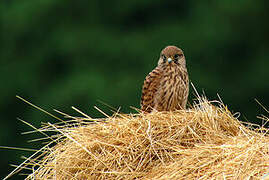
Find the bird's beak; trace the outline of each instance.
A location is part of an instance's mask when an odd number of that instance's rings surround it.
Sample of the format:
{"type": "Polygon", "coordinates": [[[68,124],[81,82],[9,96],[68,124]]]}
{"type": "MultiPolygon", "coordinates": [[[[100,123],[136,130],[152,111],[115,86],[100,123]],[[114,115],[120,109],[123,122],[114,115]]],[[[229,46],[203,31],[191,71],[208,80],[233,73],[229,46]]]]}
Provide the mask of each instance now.
{"type": "Polygon", "coordinates": [[[171,58],[167,58],[169,59],[167,60],[169,64],[173,61],[171,58]]]}

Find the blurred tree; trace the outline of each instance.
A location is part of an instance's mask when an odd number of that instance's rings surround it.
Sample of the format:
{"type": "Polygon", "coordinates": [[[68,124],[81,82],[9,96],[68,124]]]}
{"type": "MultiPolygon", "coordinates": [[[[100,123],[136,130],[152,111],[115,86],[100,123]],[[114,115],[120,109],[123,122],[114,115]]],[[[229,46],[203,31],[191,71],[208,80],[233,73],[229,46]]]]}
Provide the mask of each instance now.
{"type": "MultiPolygon", "coordinates": [[[[70,106],[74,106],[94,117],[103,116],[92,108],[95,104],[109,114],[110,110],[96,100],[103,101],[114,107],[119,108],[125,113],[132,112],[129,106],[139,107],[141,88],[145,75],[153,69],[157,62],[160,50],[167,45],[177,45],[184,50],[191,80],[200,93],[204,90],[209,100],[217,99],[217,92],[224,102],[234,112],[240,111],[243,115],[239,119],[259,123],[255,116],[261,113],[265,113],[253,99],[256,98],[267,107],[269,103],[269,84],[267,80],[269,76],[268,68],[269,46],[268,1],[264,0],[256,1],[244,0],[234,1],[230,0],[204,1],[185,0],[181,1],[172,0],[168,1],[163,0],[112,1],[94,0],[90,1],[36,0],[21,1],[17,0],[0,1],[1,19],[1,37],[0,92],[0,106],[2,118],[0,136],[0,146],[32,147],[20,133],[32,129],[17,121],[15,117],[20,117],[39,128],[41,122],[57,122],[51,118],[34,109],[27,106],[14,97],[19,95],[51,112],[53,108],[72,114],[70,106]]],[[[8,164],[19,163],[18,156],[27,153],[1,150],[2,155],[1,174],[3,178],[11,169],[8,164]]],[[[26,138],[33,139],[37,135],[33,135],[26,138]]],[[[195,97],[191,95],[190,102],[195,97]]]]}

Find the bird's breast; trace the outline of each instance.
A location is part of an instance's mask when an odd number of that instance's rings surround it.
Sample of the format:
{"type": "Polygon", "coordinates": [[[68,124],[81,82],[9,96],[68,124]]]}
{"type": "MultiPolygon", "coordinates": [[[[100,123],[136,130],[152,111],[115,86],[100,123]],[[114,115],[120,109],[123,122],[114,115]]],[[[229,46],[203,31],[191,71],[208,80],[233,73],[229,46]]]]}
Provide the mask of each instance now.
{"type": "Polygon", "coordinates": [[[156,97],[156,101],[159,102],[157,107],[155,108],[158,109],[168,110],[181,109],[183,109],[178,107],[181,106],[181,102],[182,102],[186,93],[185,92],[188,88],[186,85],[187,83],[184,77],[187,76],[186,71],[181,69],[178,67],[166,67],[168,68],[163,71],[163,76],[161,80],[158,92],[158,96],[156,97]]]}

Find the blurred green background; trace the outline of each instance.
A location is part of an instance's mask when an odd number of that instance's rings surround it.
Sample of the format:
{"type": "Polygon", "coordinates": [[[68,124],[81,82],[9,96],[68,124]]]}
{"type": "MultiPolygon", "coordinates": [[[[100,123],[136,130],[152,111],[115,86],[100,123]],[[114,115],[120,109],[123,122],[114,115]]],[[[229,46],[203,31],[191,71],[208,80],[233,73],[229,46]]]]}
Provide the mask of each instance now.
{"type": "MultiPolygon", "coordinates": [[[[254,1],[248,0],[226,0],[204,1],[189,0],[177,1],[162,0],[110,1],[99,0],[89,1],[51,0],[5,0],[0,2],[1,28],[0,105],[1,117],[0,146],[39,148],[43,145],[39,143],[28,143],[27,141],[42,136],[37,134],[29,135],[21,135],[21,133],[32,129],[15,118],[19,117],[37,127],[43,122],[58,122],[45,114],[27,105],[14,96],[19,95],[53,113],[54,108],[73,115],[79,115],[70,109],[73,105],[93,117],[103,117],[92,107],[96,105],[111,115],[108,108],[97,101],[100,100],[127,113],[132,112],[130,106],[139,107],[141,88],[144,78],[156,65],[161,49],[168,45],[175,45],[183,48],[186,58],[190,79],[200,93],[204,92],[210,100],[217,99],[217,92],[233,113],[241,112],[240,120],[262,123],[255,117],[260,114],[269,115],[254,101],[255,97],[264,105],[268,107],[269,103],[269,73],[268,69],[269,65],[269,1],[265,0],[254,1]]],[[[1,155],[0,179],[13,169],[9,164],[18,164],[22,161],[21,156],[29,156],[29,152],[0,149],[1,155]]],[[[194,97],[191,89],[190,103],[194,97]]],[[[18,179],[23,177],[16,176],[10,179],[18,179]]]]}

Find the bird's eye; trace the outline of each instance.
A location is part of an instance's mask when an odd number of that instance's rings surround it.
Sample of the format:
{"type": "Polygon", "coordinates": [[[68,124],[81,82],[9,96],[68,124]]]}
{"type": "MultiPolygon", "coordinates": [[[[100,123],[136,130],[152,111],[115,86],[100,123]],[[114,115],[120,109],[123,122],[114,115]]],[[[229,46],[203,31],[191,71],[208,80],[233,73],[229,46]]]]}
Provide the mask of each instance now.
{"type": "Polygon", "coordinates": [[[179,59],[177,58],[182,57],[182,54],[175,54],[174,57],[174,59],[179,59]]]}
{"type": "Polygon", "coordinates": [[[166,56],[165,55],[161,55],[162,58],[165,63],[166,60],[166,56]]]}

